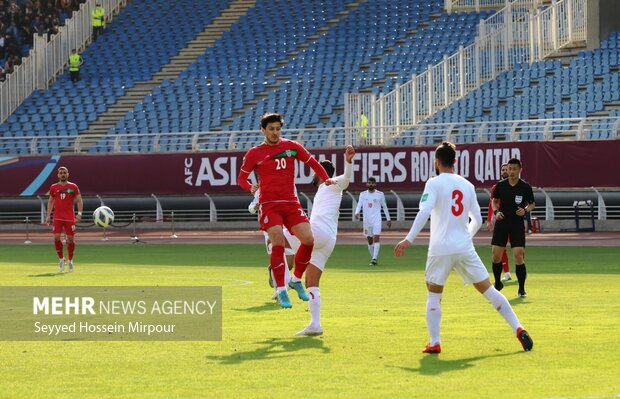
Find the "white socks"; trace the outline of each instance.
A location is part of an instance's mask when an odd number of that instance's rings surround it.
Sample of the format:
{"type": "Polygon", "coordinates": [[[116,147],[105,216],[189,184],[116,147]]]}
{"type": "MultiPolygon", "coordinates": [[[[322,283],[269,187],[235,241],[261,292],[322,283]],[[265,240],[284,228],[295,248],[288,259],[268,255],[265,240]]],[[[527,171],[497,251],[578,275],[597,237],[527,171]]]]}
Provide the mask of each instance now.
{"type": "Polygon", "coordinates": [[[374,245],[372,244],[368,244],[368,248],[370,256],[372,257],[373,255],[374,249],[374,245]]]}
{"type": "Polygon", "coordinates": [[[426,317],[427,325],[430,336],[430,345],[436,345],[440,343],[440,332],[441,310],[441,300],[442,294],[438,293],[428,292],[427,301],[426,313],[426,317]]]}
{"type": "Polygon", "coordinates": [[[505,296],[498,291],[492,286],[483,294],[487,298],[493,307],[497,310],[510,326],[516,335],[517,328],[521,326],[517,317],[508,301],[505,296]]]}
{"type": "Polygon", "coordinates": [[[319,287],[308,287],[307,291],[310,298],[309,302],[309,309],[311,316],[311,320],[310,324],[314,326],[320,326],[320,307],[321,303],[320,292],[319,287]]]}
{"type": "Polygon", "coordinates": [[[380,248],[380,243],[374,243],[373,245],[373,249],[372,258],[374,259],[378,259],[378,256],[380,248]]]}

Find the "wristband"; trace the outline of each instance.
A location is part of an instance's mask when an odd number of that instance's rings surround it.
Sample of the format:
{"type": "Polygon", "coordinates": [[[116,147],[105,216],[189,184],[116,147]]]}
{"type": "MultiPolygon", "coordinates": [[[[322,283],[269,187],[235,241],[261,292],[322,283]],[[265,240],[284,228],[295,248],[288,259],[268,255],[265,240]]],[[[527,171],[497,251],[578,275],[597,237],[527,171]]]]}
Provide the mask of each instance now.
{"type": "Polygon", "coordinates": [[[77,212],[78,217],[79,216],[82,216],[82,212],[77,212]]]}

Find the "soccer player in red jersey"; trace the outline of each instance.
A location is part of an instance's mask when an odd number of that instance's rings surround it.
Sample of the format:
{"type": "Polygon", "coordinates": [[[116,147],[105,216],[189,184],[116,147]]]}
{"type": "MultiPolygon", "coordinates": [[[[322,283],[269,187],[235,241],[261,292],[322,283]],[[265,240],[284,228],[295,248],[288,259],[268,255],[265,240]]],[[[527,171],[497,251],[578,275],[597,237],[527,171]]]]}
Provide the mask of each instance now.
{"type": "MultiPolygon", "coordinates": [[[[495,281],[494,286],[499,291],[503,289],[503,281],[511,280],[511,275],[509,269],[509,261],[506,249],[502,254],[501,267],[497,264],[493,264],[493,272],[495,281]],[[501,277],[501,272],[503,268],[504,277],[501,277]]],[[[492,204],[493,193],[497,184],[494,184],[491,189],[491,197],[488,208],[487,228],[492,232],[496,221],[493,213],[492,204]]],[[[508,163],[501,164],[501,177],[500,181],[508,178],[508,163]]]]}
{"type": "Polygon", "coordinates": [[[281,138],[281,130],[284,123],[282,115],[275,113],[268,113],[261,117],[261,130],[265,137],[264,142],[252,148],[246,154],[238,178],[238,184],[244,189],[253,193],[260,188],[259,205],[261,229],[267,232],[272,245],[270,262],[278,293],[278,301],[282,307],[288,308],[292,306],[286,290],[284,257],[285,241],[282,227],[283,225],[299,239],[301,244],[295,255],[295,269],[288,285],[297,291],[299,298],[305,301],[310,300],[301,283],[301,278],[310,260],[314,244],[314,240],[308,218],[303,210],[295,193],[295,158],[305,163],[328,185],[334,184],[319,162],[298,142],[281,138]],[[251,184],[247,178],[255,170],[260,183],[251,184]]]}
{"type": "Polygon", "coordinates": [[[73,183],[68,181],[69,173],[67,167],[59,167],[58,174],[59,182],[54,184],[50,187],[48,204],[47,209],[46,224],[49,226],[52,210],[54,210],[53,226],[52,231],[54,238],[55,247],[60,260],[59,265],[60,272],[63,272],[65,267],[65,261],[63,253],[63,244],[61,240],[61,232],[64,229],[67,240],[67,247],[69,272],[73,272],[73,256],[75,245],[74,239],[75,229],[75,223],[81,220],[83,208],[83,201],[78,186],[73,183]],[[74,200],[77,204],[78,212],[74,216],[74,200]]]}

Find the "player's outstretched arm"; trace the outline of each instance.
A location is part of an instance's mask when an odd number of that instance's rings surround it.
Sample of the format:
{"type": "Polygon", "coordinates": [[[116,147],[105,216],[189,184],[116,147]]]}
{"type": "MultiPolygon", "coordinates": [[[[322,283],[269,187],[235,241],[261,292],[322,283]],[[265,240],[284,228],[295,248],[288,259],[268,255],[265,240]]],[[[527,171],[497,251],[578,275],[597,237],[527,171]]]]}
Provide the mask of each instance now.
{"type": "Polygon", "coordinates": [[[347,188],[350,182],[352,173],[352,161],[355,154],[355,149],[351,146],[347,146],[345,153],[345,170],[343,174],[331,179],[343,190],[347,188]]]}
{"type": "Polygon", "coordinates": [[[329,185],[334,184],[334,180],[330,178],[325,170],[321,165],[314,157],[310,156],[310,157],[306,162],[306,163],[317,175],[320,179],[324,181],[326,185],[329,185]]]}

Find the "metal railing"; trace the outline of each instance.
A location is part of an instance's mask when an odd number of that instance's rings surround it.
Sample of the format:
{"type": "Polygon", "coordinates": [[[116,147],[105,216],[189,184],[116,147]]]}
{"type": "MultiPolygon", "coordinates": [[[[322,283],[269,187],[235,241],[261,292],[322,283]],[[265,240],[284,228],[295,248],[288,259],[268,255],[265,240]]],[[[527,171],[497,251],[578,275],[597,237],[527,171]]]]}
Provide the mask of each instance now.
{"type": "Polygon", "coordinates": [[[62,73],[68,64],[68,60],[72,49],[81,51],[90,43],[92,30],[91,15],[96,3],[100,3],[106,11],[106,22],[111,21],[112,17],[120,12],[121,8],[126,4],[127,0],[89,0],[81,4],[79,10],[74,12],[71,18],[65,21],[65,25],[59,28],[59,33],[53,36],[48,42],[45,35],[41,36],[35,35],[33,48],[26,57],[22,58],[22,64],[14,69],[13,73],[8,75],[5,82],[0,83],[0,123],[4,122],[33,91],[47,89],[52,82],[62,73]]]}
{"type": "MultiPolygon", "coordinates": [[[[494,9],[502,7],[505,7],[511,3],[511,0],[444,0],[444,8],[448,13],[452,12],[475,11],[479,12],[482,9],[494,9]]],[[[530,3],[540,3],[544,0],[524,0],[530,3]]]]}
{"type": "MultiPolygon", "coordinates": [[[[580,118],[447,123],[389,126],[375,126],[343,128],[288,129],[283,132],[283,137],[298,141],[309,148],[325,148],[340,147],[351,144],[356,146],[367,145],[432,145],[447,140],[463,143],[470,142],[505,142],[525,140],[564,140],[615,139],[620,138],[620,117],[580,118]],[[366,139],[362,138],[362,129],[366,129],[366,139]]],[[[245,150],[263,141],[264,137],[261,131],[230,131],[223,132],[151,133],[107,135],[70,136],[66,135],[50,136],[32,136],[0,137],[0,155],[31,155],[57,153],[132,153],[227,150],[245,150]]]]}
{"type": "Polygon", "coordinates": [[[500,73],[512,69],[518,64],[535,62],[544,58],[564,47],[573,43],[586,40],[586,0],[564,0],[556,1],[547,9],[534,12],[525,12],[526,3],[517,0],[504,9],[501,18],[481,23],[480,34],[472,45],[460,48],[453,56],[444,56],[444,60],[436,65],[429,65],[427,70],[402,85],[396,84],[395,89],[376,98],[374,94],[349,93],[345,95],[345,126],[352,127],[358,125],[361,113],[368,115],[368,126],[413,126],[430,117],[488,81],[496,78],[500,73]]]}

